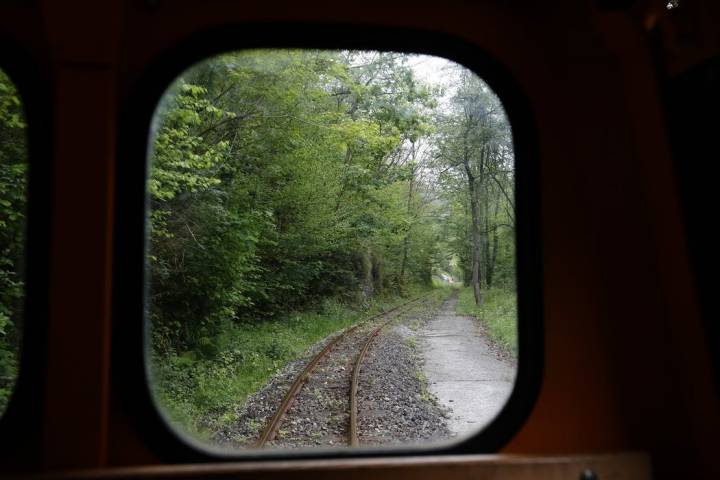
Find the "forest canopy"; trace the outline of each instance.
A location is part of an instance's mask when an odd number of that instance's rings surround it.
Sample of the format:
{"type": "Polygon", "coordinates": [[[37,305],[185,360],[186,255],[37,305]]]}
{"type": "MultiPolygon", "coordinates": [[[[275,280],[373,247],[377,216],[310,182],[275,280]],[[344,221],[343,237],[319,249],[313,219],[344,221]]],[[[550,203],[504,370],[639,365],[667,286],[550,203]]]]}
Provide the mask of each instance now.
{"type": "Polygon", "coordinates": [[[264,382],[273,371],[299,354],[302,346],[345,325],[327,320],[333,315],[345,318],[358,311],[371,309],[377,302],[410,295],[432,287],[434,281],[465,283],[472,288],[476,306],[482,306],[486,290],[501,289],[504,305],[514,304],[514,163],[511,131],[499,100],[473,72],[451,62],[433,57],[387,52],[295,50],[260,50],[229,53],[212,58],[188,69],[169,87],[154,116],[149,176],[148,316],[151,323],[151,366],[156,394],[172,418],[194,432],[232,417],[232,406],[264,382]],[[291,331],[294,340],[282,340],[291,331]]]}
{"type": "Polygon", "coordinates": [[[414,58],[406,54],[372,52],[271,50],[226,54],[192,67],[173,83],[158,108],[154,124],[154,144],[148,188],[151,200],[149,265],[151,282],[150,311],[156,347],[167,353],[207,343],[224,322],[258,321],[330,296],[356,302],[368,301],[373,295],[389,291],[402,294],[409,284],[430,284],[433,273],[451,271],[478,286],[512,278],[513,192],[511,136],[500,103],[476,75],[460,67],[447,71],[459,83],[449,95],[442,86],[419,79],[411,64],[414,58]]]}

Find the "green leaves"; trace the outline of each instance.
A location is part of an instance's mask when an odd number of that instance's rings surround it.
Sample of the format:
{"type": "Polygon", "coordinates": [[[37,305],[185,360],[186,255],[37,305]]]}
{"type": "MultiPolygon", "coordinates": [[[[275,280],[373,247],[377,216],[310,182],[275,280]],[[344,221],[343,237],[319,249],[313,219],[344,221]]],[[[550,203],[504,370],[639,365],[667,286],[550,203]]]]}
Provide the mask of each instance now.
{"type": "Polygon", "coordinates": [[[4,410],[17,374],[17,360],[23,312],[22,307],[25,293],[22,268],[25,244],[26,177],[27,163],[25,124],[21,102],[14,86],[6,75],[0,70],[0,415],[4,410]]]}
{"type": "Polygon", "coordinates": [[[158,344],[180,348],[202,348],[203,328],[214,330],[223,320],[266,319],[330,295],[356,296],[366,276],[360,258],[370,252],[378,268],[376,291],[399,283],[400,269],[407,267],[407,278],[414,281],[427,271],[429,250],[420,244],[433,236],[420,231],[429,227],[410,218],[418,215],[407,199],[413,173],[400,161],[411,138],[416,140],[428,130],[429,90],[415,80],[402,55],[382,54],[372,57],[341,52],[289,51],[253,51],[224,55],[194,67],[177,80],[163,101],[158,119],[148,189],[152,200],[150,268],[153,321],[163,325],[179,319],[183,328],[162,331],[167,337],[158,344]],[[411,235],[419,240],[407,243],[411,251],[401,267],[403,240],[411,235]]]}
{"type": "Polygon", "coordinates": [[[233,119],[236,115],[232,112],[226,112],[212,105],[207,98],[207,88],[181,82],[176,96],[173,100],[174,106],[167,110],[161,120],[162,127],[156,136],[148,188],[152,199],[162,201],[171,200],[181,192],[196,192],[206,190],[222,182],[218,177],[219,170],[229,150],[230,144],[227,140],[208,142],[201,134],[212,128],[212,122],[222,118],[233,119]]]}
{"type": "MultiPolygon", "coordinates": [[[[365,308],[384,295],[409,294],[413,288],[430,285],[433,271],[460,275],[469,263],[469,219],[462,175],[453,165],[465,147],[474,157],[472,169],[480,171],[480,150],[492,143],[496,158],[509,134],[495,123],[476,121],[479,115],[492,116],[491,94],[471,82],[460,94],[473,99],[474,131],[462,142],[463,99],[438,101],[441,91],[416,79],[405,55],[395,53],[271,50],[225,54],[197,65],[176,80],[162,101],[154,125],[153,150],[147,188],[150,198],[149,305],[154,375],[159,402],[168,408],[170,415],[196,434],[234,420],[235,404],[263,384],[276,369],[299,354],[302,349],[349,322],[345,304],[365,308]],[[328,314],[313,316],[310,311],[323,304],[328,314]]],[[[514,256],[512,233],[503,229],[497,236],[500,246],[491,251],[497,279],[511,279],[514,256]]],[[[486,182],[492,224],[509,223],[510,201],[499,193],[512,193],[512,173],[496,189],[486,182]]],[[[494,162],[497,172],[509,166],[494,162]]]]}

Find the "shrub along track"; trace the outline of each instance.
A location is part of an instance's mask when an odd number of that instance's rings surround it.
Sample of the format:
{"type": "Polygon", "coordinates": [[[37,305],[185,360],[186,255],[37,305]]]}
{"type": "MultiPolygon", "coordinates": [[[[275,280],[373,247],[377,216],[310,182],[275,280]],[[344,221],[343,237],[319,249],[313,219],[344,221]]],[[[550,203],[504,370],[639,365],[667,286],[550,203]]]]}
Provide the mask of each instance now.
{"type": "Polygon", "coordinates": [[[266,424],[254,446],[261,447],[268,445],[294,447],[321,444],[329,446],[347,444],[353,446],[359,446],[357,419],[358,415],[357,393],[361,368],[365,356],[373,341],[384,327],[428,298],[430,294],[425,294],[385,312],[369,318],[347,329],[329,341],[308,363],[291,385],[275,413],[266,424]],[[274,441],[279,432],[280,438],[274,441]]]}

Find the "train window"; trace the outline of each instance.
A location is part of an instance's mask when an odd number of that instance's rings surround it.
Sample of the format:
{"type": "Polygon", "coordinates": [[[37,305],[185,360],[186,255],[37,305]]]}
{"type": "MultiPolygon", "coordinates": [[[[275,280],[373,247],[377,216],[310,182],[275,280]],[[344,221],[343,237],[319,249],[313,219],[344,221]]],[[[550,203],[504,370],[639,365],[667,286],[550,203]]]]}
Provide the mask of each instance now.
{"type": "Polygon", "coordinates": [[[228,449],[409,445],[446,441],[480,431],[501,412],[514,386],[518,342],[515,258],[515,170],[511,129],[499,98],[475,73],[453,62],[434,56],[373,51],[289,50],[252,50],[224,54],[196,64],[177,77],[160,101],[152,123],[150,163],[147,186],[150,204],[147,261],[148,372],[155,402],[172,427],[207,445],[228,449]]]}
{"type": "Polygon", "coordinates": [[[18,371],[20,337],[22,332],[23,306],[25,293],[23,265],[25,242],[25,218],[27,198],[26,189],[27,161],[26,128],[22,104],[18,93],[9,77],[0,69],[0,415],[5,411],[14,387],[18,371]]]}

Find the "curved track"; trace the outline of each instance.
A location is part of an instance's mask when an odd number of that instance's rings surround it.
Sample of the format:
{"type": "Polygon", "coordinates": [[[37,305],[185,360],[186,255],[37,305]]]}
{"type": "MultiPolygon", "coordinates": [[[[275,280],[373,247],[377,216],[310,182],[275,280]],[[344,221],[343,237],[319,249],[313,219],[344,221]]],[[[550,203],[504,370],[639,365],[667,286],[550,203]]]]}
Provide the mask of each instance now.
{"type": "Polygon", "coordinates": [[[317,366],[333,349],[338,343],[347,338],[360,327],[378,319],[397,312],[397,314],[386,320],[376,327],[365,338],[354,365],[350,388],[350,412],[348,445],[359,446],[357,422],[357,394],[359,374],[363,360],[373,340],[384,327],[404,313],[417,302],[426,298],[434,292],[432,291],[380,313],[372,316],[344,330],[334,338],[319,352],[313,357],[295,379],[284,396],[279,406],[262,431],[255,444],[255,448],[261,448],[274,439],[286,414],[297,398],[303,386],[317,366]]]}

